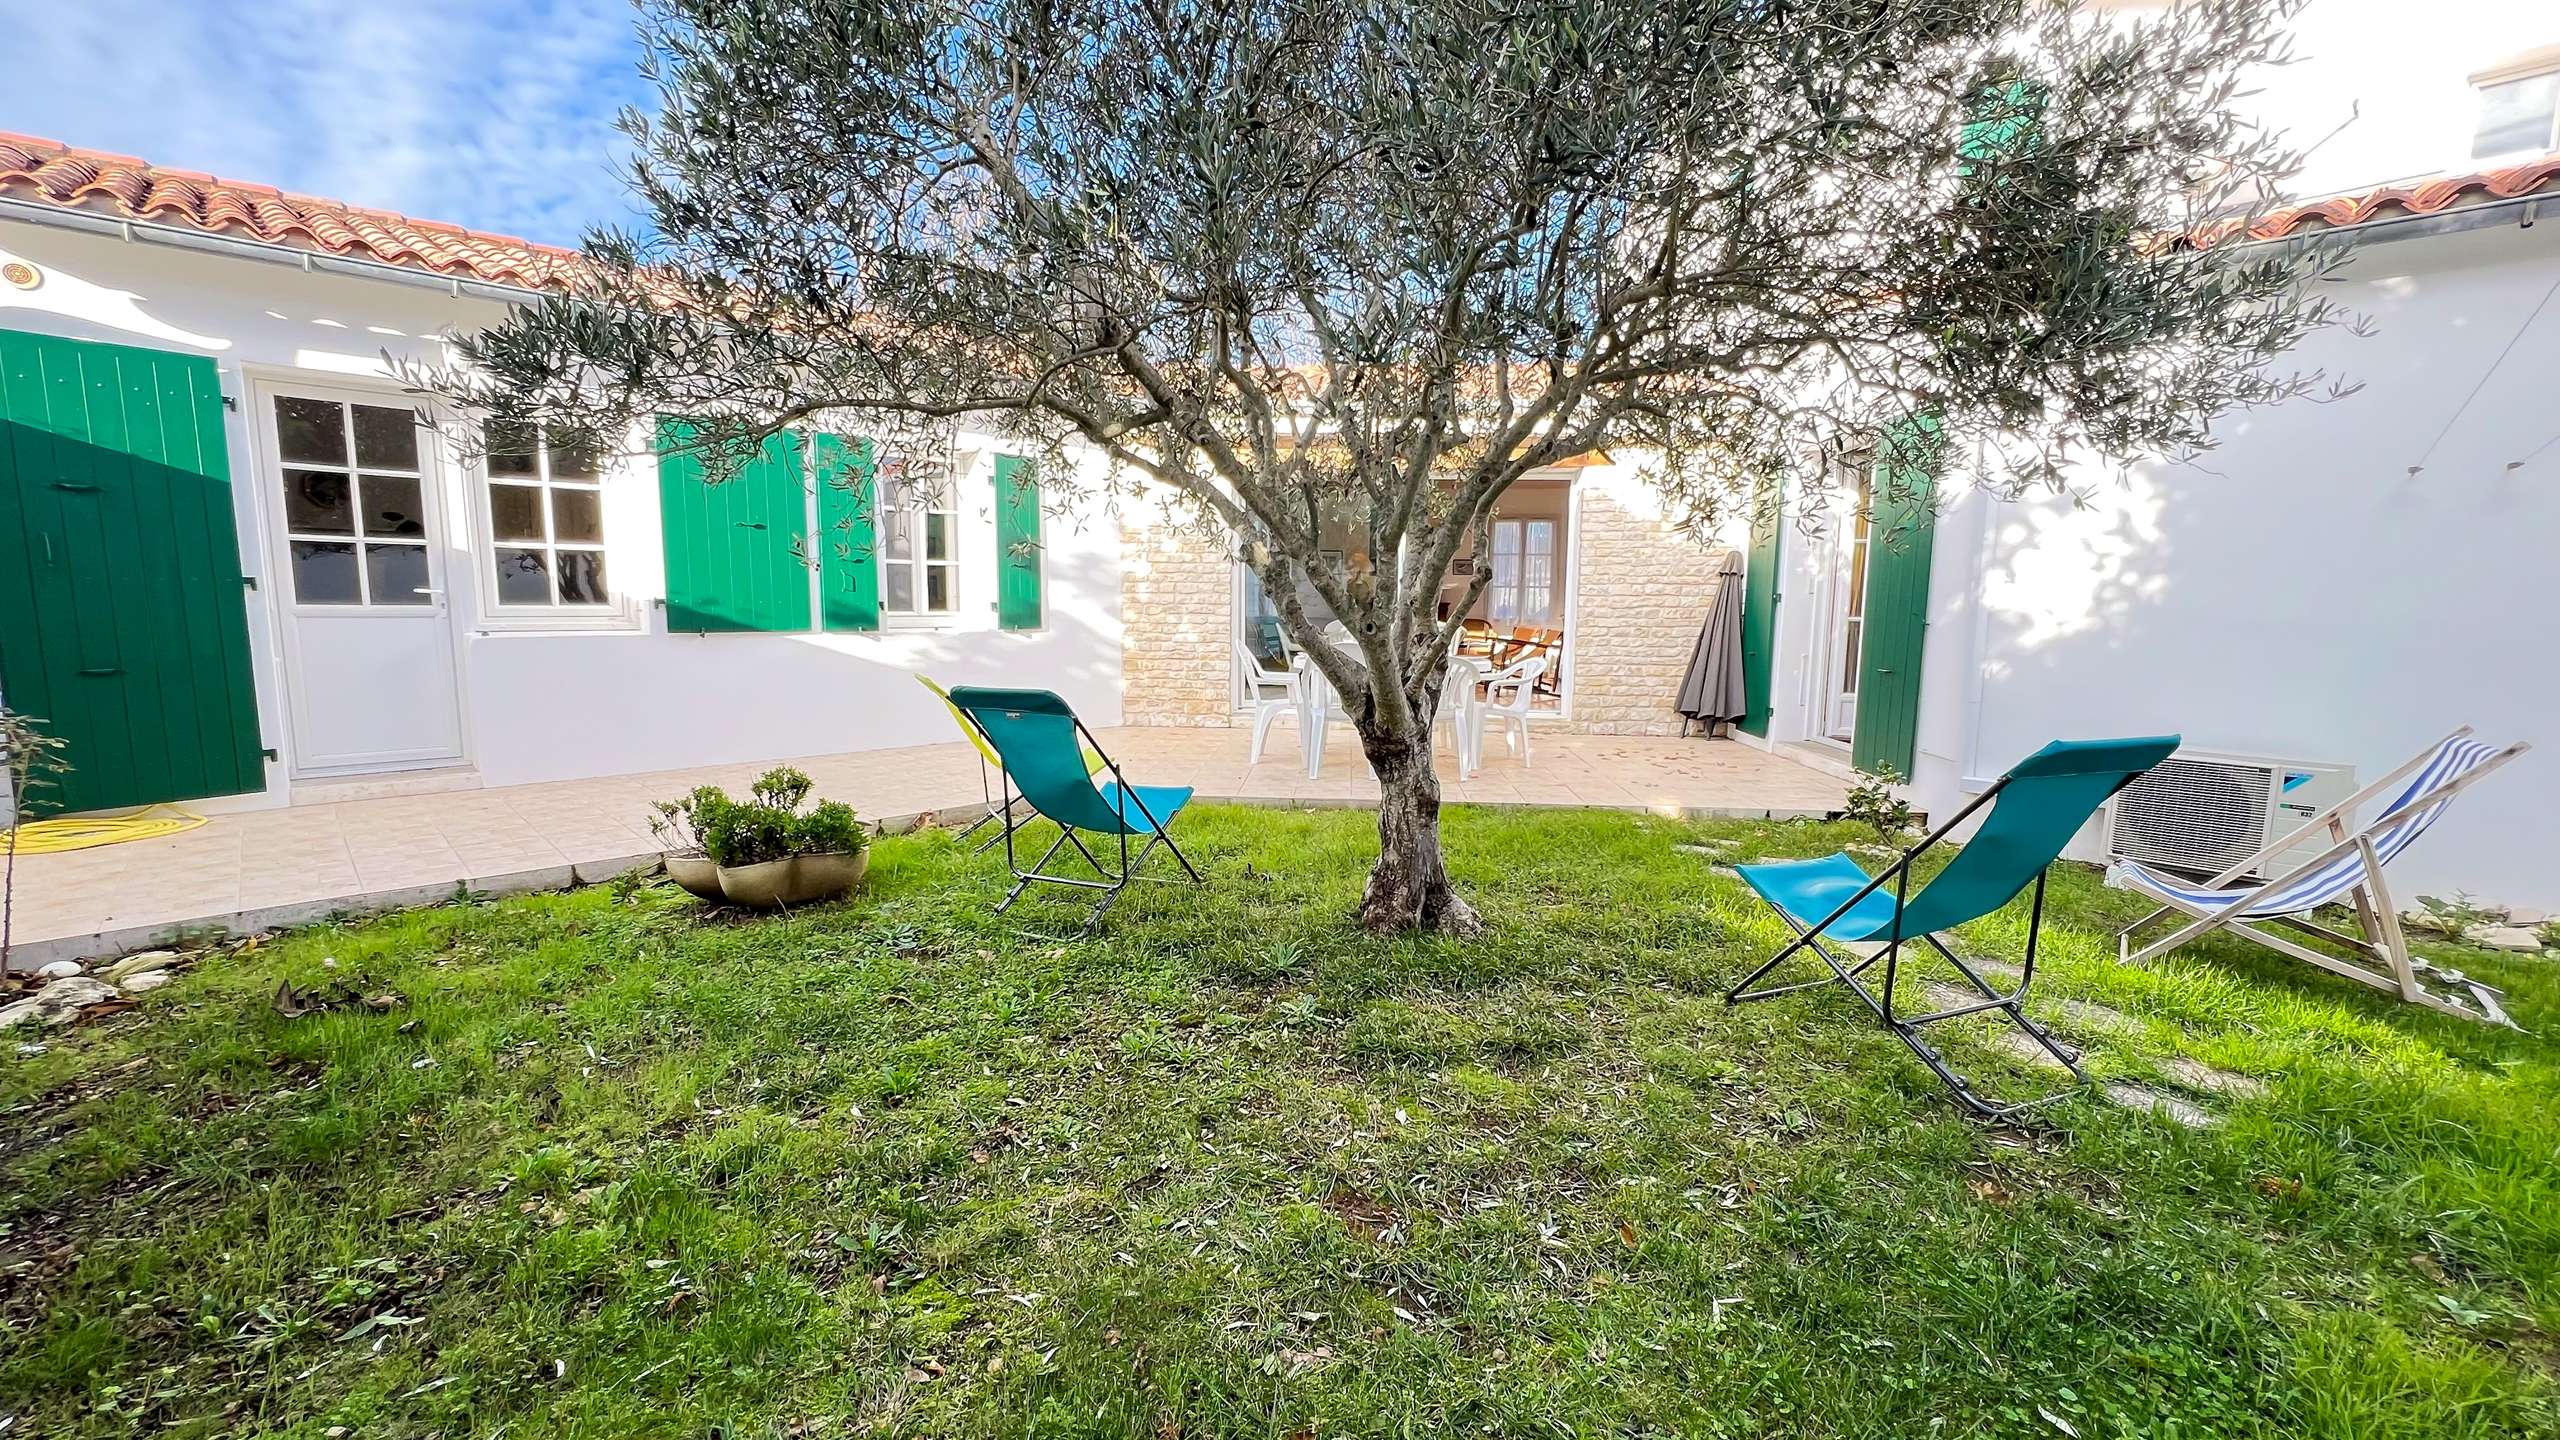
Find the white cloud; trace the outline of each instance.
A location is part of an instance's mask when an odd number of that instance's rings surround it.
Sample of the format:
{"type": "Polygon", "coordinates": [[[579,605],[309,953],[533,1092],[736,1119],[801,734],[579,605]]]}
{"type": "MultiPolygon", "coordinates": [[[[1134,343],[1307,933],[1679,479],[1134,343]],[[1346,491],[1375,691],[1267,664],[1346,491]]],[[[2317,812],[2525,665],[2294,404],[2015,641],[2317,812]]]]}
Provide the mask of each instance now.
{"type": "Polygon", "coordinates": [[[646,102],[627,0],[424,0],[410,5],[349,0],[273,0],[257,5],[203,5],[190,0],[93,0],[39,8],[17,19],[9,88],[0,92],[0,128],[444,222],[572,245],[589,225],[638,221],[618,168],[629,146],[611,125],[618,106],[646,102]]]}

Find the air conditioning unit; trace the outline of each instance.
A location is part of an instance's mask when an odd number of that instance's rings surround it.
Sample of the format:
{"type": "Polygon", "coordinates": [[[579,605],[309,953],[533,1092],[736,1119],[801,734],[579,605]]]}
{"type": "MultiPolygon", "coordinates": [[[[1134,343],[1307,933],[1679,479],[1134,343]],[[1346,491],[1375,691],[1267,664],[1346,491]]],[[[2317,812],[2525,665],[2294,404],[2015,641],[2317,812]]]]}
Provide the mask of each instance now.
{"type": "MultiPolygon", "coordinates": [[[[2151,866],[2201,877],[2219,874],[2353,794],[2357,786],[2352,766],[2181,748],[2110,800],[2103,820],[2110,853],[2151,866]]],[[[2325,834],[2307,837],[2242,872],[2246,878],[2264,879],[2279,875],[2328,848],[2333,841],[2325,834]]]]}

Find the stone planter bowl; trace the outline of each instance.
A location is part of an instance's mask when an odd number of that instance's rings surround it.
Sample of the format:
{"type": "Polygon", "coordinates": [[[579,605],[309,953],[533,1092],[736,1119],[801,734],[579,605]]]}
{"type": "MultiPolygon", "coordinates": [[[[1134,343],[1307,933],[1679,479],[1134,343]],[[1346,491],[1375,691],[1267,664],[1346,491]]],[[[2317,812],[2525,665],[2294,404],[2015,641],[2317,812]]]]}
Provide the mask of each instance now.
{"type": "Polygon", "coordinates": [[[681,888],[700,899],[718,903],[725,897],[718,876],[718,868],[706,857],[698,855],[667,855],[663,862],[668,877],[681,888]]]}
{"type": "Polygon", "coordinates": [[[835,853],[796,856],[752,865],[716,867],[720,893],[731,904],[760,909],[805,904],[842,895],[853,887],[867,870],[868,850],[851,854],[835,853]]]}

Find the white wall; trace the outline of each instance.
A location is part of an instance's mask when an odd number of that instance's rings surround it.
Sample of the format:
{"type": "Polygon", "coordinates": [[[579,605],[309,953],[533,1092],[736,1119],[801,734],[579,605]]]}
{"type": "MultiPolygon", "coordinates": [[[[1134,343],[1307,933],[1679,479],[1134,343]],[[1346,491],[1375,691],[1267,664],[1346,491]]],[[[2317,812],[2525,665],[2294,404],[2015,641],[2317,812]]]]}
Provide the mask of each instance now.
{"type": "MultiPolygon", "coordinates": [[[[1046,627],[1032,632],[998,631],[992,609],[996,551],[988,470],[994,440],[976,436],[982,455],[962,486],[962,612],[943,628],[864,635],[679,635],[666,633],[654,463],[641,456],[615,463],[605,481],[607,576],[625,612],[619,629],[523,630],[494,623],[484,599],[488,569],[477,470],[447,460],[435,470],[447,522],[445,565],[469,765],[489,785],[951,740],[949,714],[908,676],[920,668],[947,684],[977,681],[1058,689],[1096,726],[1120,721],[1118,526],[1095,504],[1044,517],[1046,627]]],[[[0,327],[212,356],[227,394],[243,398],[228,434],[244,571],[260,579],[247,610],[262,730],[287,760],[270,768],[269,802],[288,800],[292,745],[281,599],[259,497],[277,481],[256,461],[246,404],[251,379],[380,387],[386,403],[411,404],[386,382],[382,354],[435,360],[442,334],[487,324],[504,312],[495,301],[0,219],[0,259],[33,263],[44,279],[33,291],[0,288],[0,327]]]]}
{"type": "Polygon", "coordinates": [[[2560,226],[2544,223],[2368,247],[2353,263],[2339,298],[2374,321],[2370,339],[2335,330],[2316,337],[2296,358],[2364,383],[2350,398],[2226,416],[2221,449],[2193,465],[2143,467],[2124,484],[2102,479],[2085,510],[2049,497],[2011,504],[1965,495],[1940,517],[1916,784],[1921,803],[1944,815],[1969,789],[2049,739],[2179,731],[2196,747],[2350,763],[2374,778],[2464,722],[2492,741],[2529,740],[2539,748],[2472,792],[2393,868],[2409,893],[2468,890],[2512,902],[2560,902],[2560,527],[2560,226]]]}
{"type": "Polygon", "coordinates": [[[2440,0],[2420,7],[2405,0],[2313,0],[2293,26],[2297,63],[2263,70],[2248,79],[2255,94],[2242,103],[2311,153],[2303,169],[2285,187],[2293,196],[2312,197],[2366,190],[2419,177],[2470,171],[2500,160],[2474,160],[2470,150],[2479,113],[2470,75],[2560,41],[2560,7],[2551,0],[2440,0]]]}

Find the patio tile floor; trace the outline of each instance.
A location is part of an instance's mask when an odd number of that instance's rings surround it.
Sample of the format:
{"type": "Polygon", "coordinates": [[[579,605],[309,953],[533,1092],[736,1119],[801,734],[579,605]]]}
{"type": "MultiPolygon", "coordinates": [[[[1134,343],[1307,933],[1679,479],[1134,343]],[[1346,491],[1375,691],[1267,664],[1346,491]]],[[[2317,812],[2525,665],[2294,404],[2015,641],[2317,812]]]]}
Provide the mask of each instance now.
{"type": "MultiPolygon", "coordinates": [[[[597,880],[655,858],[649,803],[707,782],[741,791],[770,761],[645,774],[385,797],[222,815],[184,835],[18,860],[13,968],[142,948],[181,931],[245,932],[313,920],[334,910],[383,909],[435,899],[466,883],[476,890],[515,891],[597,880]]],[[[1665,813],[1783,818],[1836,811],[1844,798],[1840,781],[1784,757],[1728,741],[1541,733],[1525,766],[1489,736],[1486,766],[1463,783],[1446,757],[1440,762],[1444,803],[1629,808],[1665,813]]],[[[1347,727],[1332,730],[1321,777],[1309,780],[1298,763],[1296,735],[1284,724],[1271,732],[1261,764],[1248,764],[1244,729],[1125,728],[1101,732],[1101,743],[1134,779],[1150,784],[1191,784],[1203,800],[1285,805],[1372,805],[1378,793],[1347,727]]],[[[983,803],[975,752],[957,743],[797,758],[821,795],[848,800],[866,817],[898,828],[925,814],[974,815],[983,803]]]]}

